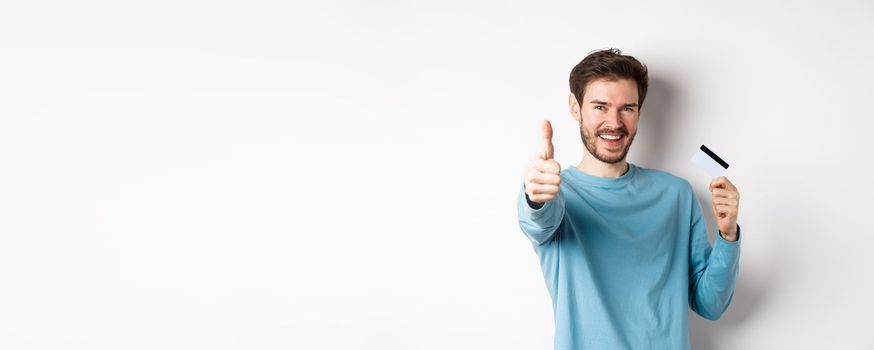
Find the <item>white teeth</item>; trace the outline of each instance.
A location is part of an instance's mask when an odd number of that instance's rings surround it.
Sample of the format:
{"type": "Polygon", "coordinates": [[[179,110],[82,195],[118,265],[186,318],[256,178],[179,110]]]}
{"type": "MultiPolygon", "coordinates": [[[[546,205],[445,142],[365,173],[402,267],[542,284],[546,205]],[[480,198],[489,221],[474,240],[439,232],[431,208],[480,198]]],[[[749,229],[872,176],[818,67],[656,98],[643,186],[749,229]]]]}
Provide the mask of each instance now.
{"type": "Polygon", "coordinates": [[[611,140],[617,140],[621,138],[621,135],[618,135],[614,136],[602,134],[603,135],[600,135],[601,138],[611,140]]]}

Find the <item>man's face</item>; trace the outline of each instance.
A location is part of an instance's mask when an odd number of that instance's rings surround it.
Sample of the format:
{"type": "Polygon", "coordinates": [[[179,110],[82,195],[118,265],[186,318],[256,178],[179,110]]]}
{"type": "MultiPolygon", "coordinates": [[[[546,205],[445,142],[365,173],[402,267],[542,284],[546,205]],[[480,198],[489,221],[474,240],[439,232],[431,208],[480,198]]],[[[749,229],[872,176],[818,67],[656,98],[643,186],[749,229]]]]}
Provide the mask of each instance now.
{"type": "Polygon", "coordinates": [[[586,150],[597,159],[605,163],[614,164],[623,160],[626,156],[635,136],[640,114],[638,103],[638,93],[635,81],[628,79],[612,80],[598,79],[589,83],[585,89],[582,106],[578,104],[576,98],[571,93],[569,102],[573,116],[580,123],[580,130],[586,150]]]}

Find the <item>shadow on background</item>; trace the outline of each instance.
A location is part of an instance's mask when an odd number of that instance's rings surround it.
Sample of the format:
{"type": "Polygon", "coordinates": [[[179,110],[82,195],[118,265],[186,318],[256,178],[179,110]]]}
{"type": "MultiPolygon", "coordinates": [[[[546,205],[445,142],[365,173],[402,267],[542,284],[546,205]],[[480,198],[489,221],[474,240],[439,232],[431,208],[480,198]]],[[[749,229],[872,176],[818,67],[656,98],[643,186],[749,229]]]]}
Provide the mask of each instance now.
{"type": "MultiPolygon", "coordinates": [[[[779,283],[780,276],[788,270],[789,257],[779,251],[769,253],[767,262],[758,261],[754,267],[745,264],[742,247],[739,276],[732,302],[728,309],[718,321],[712,321],[702,318],[689,309],[690,339],[693,349],[716,349],[721,346],[726,349],[727,340],[735,336],[745,322],[755,317],[770,298],[775,296],[768,294],[771,287],[779,283]]],[[[638,152],[636,159],[640,160],[643,166],[659,169],[670,169],[672,165],[668,156],[670,151],[678,148],[674,130],[678,130],[687,124],[683,113],[677,110],[679,94],[666,78],[651,75],[648,94],[643,107],[639,135],[647,134],[640,144],[635,141],[638,152]]],[[[806,231],[811,227],[799,227],[808,224],[798,220],[799,208],[792,208],[790,212],[777,212],[769,213],[773,218],[773,225],[783,230],[796,231],[806,231]]],[[[707,192],[699,194],[695,191],[704,214],[710,242],[714,241],[717,230],[711,207],[711,198],[707,192]]],[[[791,251],[792,246],[785,246],[781,244],[782,250],[791,251]]],[[[761,235],[766,233],[760,232],[750,232],[751,235],[761,235]]],[[[742,225],[742,236],[748,233],[742,225]]],[[[740,225],[744,224],[741,218],[740,225]]]]}
{"type": "MultiPolygon", "coordinates": [[[[766,310],[770,300],[778,297],[773,293],[781,283],[783,278],[792,272],[793,258],[792,253],[800,249],[796,240],[782,240],[777,250],[769,251],[763,260],[760,256],[754,265],[745,262],[742,244],[739,275],[733,298],[729,307],[718,321],[707,320],[690,311],[690,340],[693,349],[731,349],[731,339],[737,337],[737,333],[742,331],[745,324],[766,310]]],[[[812,211],[805,207],[804,199],[788,200],[783,203],[797,203],[791,207],[783,205],[768,209],[768,227],[761,227],[755,232],[745,231],[741,225],[741,234],[761,236],[770,235],[777,230],[781,232],[808,232],[817,228],[811,226],[811,222],[799,218],[811,217],[812,211]]],[[[713,239],[717,233],[709,197],[698,197],[699,202],[706,203],[706,207],[702,203],[702,209],[710,214],[706,216],[709,237],[713,239]]]]}
{"type": "Polygon", "coordinates": [[[635,164],[639,162],[642,166],[657,169],[669,169],[669,159],[667,150],[672,149],[672,143],[676,136],[671,133],[672,128],[683,124],[681,120],[674,119],[678,114],[673,107],[677,105],[675,99],[676,94],[674,88],[663,79],[658,76],[650,75],[648,91],[641,110],[641,117],[631,152],[635,152],[633,156],[629,155],[629,159],[633,158],[635,164]]]}

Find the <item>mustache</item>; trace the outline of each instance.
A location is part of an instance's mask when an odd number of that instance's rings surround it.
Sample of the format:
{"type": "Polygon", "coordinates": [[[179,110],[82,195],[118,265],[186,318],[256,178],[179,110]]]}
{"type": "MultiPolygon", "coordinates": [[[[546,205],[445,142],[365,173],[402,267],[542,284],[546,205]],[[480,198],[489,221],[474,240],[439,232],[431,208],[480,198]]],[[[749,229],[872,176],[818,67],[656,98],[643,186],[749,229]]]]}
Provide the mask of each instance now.
{"type": "Polygon", "coordinates": [[[599,136],[603,134],[611,134],[615,135],[617,134],[624,135],[628,135],[628,132],[626,128],[622,127],[615,129],[606,129],[600,130],[596,132],[596,136],[599,136]]]}

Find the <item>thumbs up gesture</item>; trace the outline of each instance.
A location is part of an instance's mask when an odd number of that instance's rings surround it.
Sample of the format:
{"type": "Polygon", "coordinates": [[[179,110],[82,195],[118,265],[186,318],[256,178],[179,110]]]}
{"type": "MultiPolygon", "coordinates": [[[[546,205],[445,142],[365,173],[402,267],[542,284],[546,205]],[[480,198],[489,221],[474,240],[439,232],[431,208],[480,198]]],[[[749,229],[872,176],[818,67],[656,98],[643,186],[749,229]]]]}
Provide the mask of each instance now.
{"type": "Polygon", "coordinates": [[[553,153],[552,136],[553,132],[551,124],[548,120],[544,120],[542,127],[542,137],[543,145],[539,157],[535,159],[528,171],[525,178],[525,190],[529,200],[536,203],[545,203],[553,199],[558,195],[561,181],[560,174],[560,164],[553,159],[553,153]]]}

